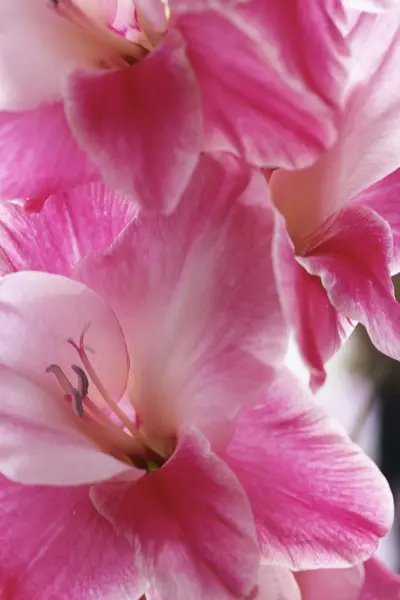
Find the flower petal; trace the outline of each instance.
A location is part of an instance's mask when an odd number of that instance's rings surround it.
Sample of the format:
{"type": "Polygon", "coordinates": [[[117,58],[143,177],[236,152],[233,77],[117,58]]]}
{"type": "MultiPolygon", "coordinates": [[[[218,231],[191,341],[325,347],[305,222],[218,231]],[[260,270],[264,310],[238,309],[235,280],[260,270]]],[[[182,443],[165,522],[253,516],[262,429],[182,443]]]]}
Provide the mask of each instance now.
{"type": "Polygon", "coordinates": [[[382,217],[387,222],[390,227],[393,239],[393,256],[390,267],[392,276],[400,271],[400,168],[360,194],[353,200],[352,204],[364,206],[372,209],[382,217]]]}
{"type": "Polygon", "coordinates": [[[64,488],[25,486],[12,483],[0,477],[0,503],[2,508],[0,522],[0,596],[6,600],[55,600],[84,600],[90,596],[107,600],[128,600],[139,598],[143,587],[140,575],[135,569],[132,559],[132,550],[123,537],[117,536],[108,522],[97,513],[89,501],[89,486],[64,488]]]}
{"type": "Polygon", "coordinates": [[[334,600],[359,600],[359,596],[364,580],[364,569],[362,565],[357,565],[353,567],[345,569],[318,569],[310,571],[302,571],[295,574],[295,578],[300,588],[302,600],[334,600]]]}
{"type": "Polygon", "coordinates": [[[339,315],[330,302],[327,293],[318,277],[310,275],[296,260],[294,247],[286,231],[283,218],[277,213],[274,244],[275,275],[286,320],[293,330],[302,358],[310,371],[310,385],[313,390],[317,389],[324,383],[326,376],[324,365],[339,349],[352,329],[350,322],[339,315]]]}
{"type": "Polygon", "coordinates": [[[246,410],[238,418],[234,438],[221,455],[237,476],[250,500],[263,553],[268,563],[296,569],[349,566],[367,558],[374,552],[379,540],[389,529],[393,516],[393,500],[388,484],[377,468],[325,413],[303,386],[285,369],[272,386],[264,403],[246,410]]]}
{"type": "Polygon", "coordinates": [[[374,557],[365,563],[365,580],[364,585],[358,600],[399,600],[400,596],[400,577],[397,575],[389,571],[377,558],[374,557]]]}
{"type": "Polygon", "coordinates": [[[289,569],[267,565],[262,565],[260,568],[258,590],[257,594],[249,597],[248,600],[308,600],[308,598],[302,598],[300,591],[293,574],[289,569]]]}
{"type": "Polygon", "coordinates": [[[239,2],[228,0],[194,0],[190,3],[185,0],[169,0],[174,24],[184,36],[188,46],[188,53],[201,87],[205,117],[207,149],[234,152],[256,165],[274,167],[304,167],[315,159],[323,149],[334,142],[334,121],[336,109],[340,105],[346,71],[344,64],[347,53],[347,47],[340,30],[344,20],[342,5],[339,1],[315,3],[311,0],[268,1],[258,0],[239,2]]]}
{"type": "Polygon", "coordinates": [[[13,0],[13,2],[0,2],[0,21],[2,25],[0,32],[0,77],[2,84],[0,90],[0,109],[19,110],[36,108],[41,104],[60,99],[63,79],[70,73],[79,68],[92,68],[98,65],[102,57],[100,44],[93,41],[93,36],[87,35],[85,28],[75,24],[69,19],[61,17],[54,2],[23,0],[13,0]]]}
{"type": "Polygon", "coordinates": [[[0,270],[2,274],[22,270],[40,270],[69,276],[73,268],[82,258],[91,253],[109,246],[137,212],[132,203],[122,196],[106,188],[101,183],[93,183],[51,196],[39,214],[32,214],[12,203],[0,203],[0,270]]]}
{"type": "Polygon", "coordinates": [[[392,238],[389,226],[380,216],[370,209],[358,206],[353,206],[341,211],[334,220],[328,222],[318,236],[320,240],[300,261],[310,274],[319,276],[332,304],[337,311],[352,321],[363,323],[367,329],[373,343],[382,352],[394,358],[400,359],[400,307],[395,298],[389,270],[393,257],[392,238]]]}
{"type": "Polygon", "coordinates": [[[83,151],[79,147],[72,135],[66,120],[62,103],[43,105],[30,111],[14,112],[0,111],[0,195],[1,199],[29,198],[43,203],[51,194],[68,189],[87,181],[98,179],[99,173],[83,151]]]}
{"type": "Polygon", "coordinates": [[[129,194],[144,207],[154,210],[173,210],[195,167],[202,145],[202,129],[200,101],[193,73],[186,58],[183,42],[177,34],[168,36],[162,44],[141,62],[128,69],[99,72],[76,72],[69,80],[65,103],[68,120],[77,139],[83,148],[87,150],[109,185],[129,194]]]}
{"type": "Polygon", "coordinates": [[[164,466],[134,484],[100,484],[93,487],[91,496],[97,510],[112,523],[117,533],[125,535],[134,548],[138,569],[145,573],[161,597],[183,600],[190,598],[206,598],[210,600],[229,600],[242,597],[249,593],[257,581],[259,554],[251,511],[245,494],[233,475],[220,459],[210,452],[209,445],[202,436],[194,431],[182,432],[175,453],[164,466]]]}
{"type": "MultiPolygon", "coordinates": [[[[67,342],[70,337],[78,344],[81,334],[87,330],[84,340],[85,347],[91,348],[90,361],[103,384],[117,402],[125,390],[129,366],[124,337],[116,317],[103,299],[82,284],[61,276],[37,272],[21,272],[7,275],[0,280],[0,362],[37,384],[51,395],[59,394],[60,386],[52,374],[46,372],[47,367],[57,363],[70,377],[74,375],[70,369],[71,365],[80,363],[77,351],[67,342]]],[[[97,397],[95,387],[90,384],[89,394],[92,399],[97,397]]]]}
{"type": "Polygon", "coordinates": [[[400,149],[398,131],[400,124],[400,102],[396,83],[399,79],[400,41],[400,10],[392,10],[380,15],[362,15],[351,33],[352,59],[351,90],[338,124],[338,139],[329,151],[323,154],[313,166],[298,172],[277,171],[272,175],[271,183],[274,201],[285,216],[292,239],[304,238],[330,216],[340,209],[359,193],[392,172],[400,166],[400,149]]]}
{"type": "Polygon", "coordinates": [[[75,485],[103,480],[129,471],[130,476],[139,477],[144,473],[98,450],[77,428],[72,411],[64,401],[62,393],[51,396],[27,380],[4,367],[0,367],[0,388],[2,401],[0,408],[0,472],[14,481],[29,484],[46,484],[58,486],[75,485]]]}
{"type": "Polygon", "coordinates": [[[287,332],[272,272],[272,249],[273,210],[268,203],[268,185],[260,174],[226,155],[217,159],[204,156],[178,208],[170,217],[149,218],[143,217],[129,227],[109,251],[81,263],[75,275],[107,299],[122,324],[136,378],[131,381],[131,393],[143,424],[163,436],[173,435],[181,424],[194,425],[209,437],[222,443],[223,435],[242,406],[257,401],[268,385],[272,366],[280,365],[287,349],[287,332]]]}

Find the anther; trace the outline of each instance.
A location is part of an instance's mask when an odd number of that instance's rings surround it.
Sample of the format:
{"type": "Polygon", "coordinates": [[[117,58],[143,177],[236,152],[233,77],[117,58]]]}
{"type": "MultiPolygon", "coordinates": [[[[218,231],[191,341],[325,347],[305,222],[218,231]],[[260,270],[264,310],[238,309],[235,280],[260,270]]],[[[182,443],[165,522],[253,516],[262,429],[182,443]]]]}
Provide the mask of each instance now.
{"type": "Polygon", "coordinates": [[[80,417],[84,417],[83,401],[87,395],[88,391],[89,383],[88,379],[84,371],[76,365],[71,365],[71,367],[78,376],[78,387],[76,388],[72,385],[62,369],[57,364],[53,364],[46,368],[46,371],[54,374],[65,394],[71,398],[73,408],[76,415],[80,417]]]}

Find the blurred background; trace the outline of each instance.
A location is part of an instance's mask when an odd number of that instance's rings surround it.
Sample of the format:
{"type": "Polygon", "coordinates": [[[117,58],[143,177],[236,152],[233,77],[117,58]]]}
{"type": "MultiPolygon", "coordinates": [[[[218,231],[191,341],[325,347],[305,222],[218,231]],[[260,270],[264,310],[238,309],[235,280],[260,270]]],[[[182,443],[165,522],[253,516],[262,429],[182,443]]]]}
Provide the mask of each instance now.
{"type": "MultiPolygon", "coordinates": [[[[327,365],[327,381],[315,396],[328,412],[344,426],[349,434],[379,466],[388,480],[393,492],[396,502],[400,492],[400,363],[383,355],[373,347],[363,327],[358,326],[344,347],[327,365]]],[[[397,507],[397,517],[392,532],[382,541],[377,554],[393,570],[400,573],[400,511],[397,507]]],[[[300,358],[296,346],[292,343],[285,361],[288,367],[307,383],[307,371],[300,358]]],[[[400,297],[400,278],[395,283],[397,296],[400,297]]]]}

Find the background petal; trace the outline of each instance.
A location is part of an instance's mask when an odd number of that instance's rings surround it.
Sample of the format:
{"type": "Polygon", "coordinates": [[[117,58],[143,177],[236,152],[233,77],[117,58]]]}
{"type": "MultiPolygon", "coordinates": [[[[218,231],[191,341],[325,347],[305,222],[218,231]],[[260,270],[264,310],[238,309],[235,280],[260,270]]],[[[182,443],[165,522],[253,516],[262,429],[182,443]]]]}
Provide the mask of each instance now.
{"type": "Polygon", "coordinates": [[[400,307],[395,299],[393,286],[390,276],[390,269],[393,253],[392,237],[389,225],[376,213],[370,209],[358,206],[353,206],[341,211],[334,220],[328,222],[318,235],[319,240],[300,261],[310,274],[319,276],[332,304],[337,311],[347,318],[364,324],[375,346],[382,352],[400,360],[400,307]]]}
{"type": "Polygon", "coordinates": [[[0,203],[0,270],[2,274],[22,270],[37,270],[69,276],[73,268],[82,258],[91,253],[109,246],[124,228],[135,216],[137,212],[133,204],[121,195],[110,190],[100,183],[93,183],[51,196],[38,214],[33,214],[12,203],[0,203]]]}
{"type": "Polygon", "coordinates": [[[272,367],[280,364],[286,352],[287,332],[272,272],[272,245],[273,212],[268,202],[268,187],[262,176],[228,156],[218,158],[204,156],[178,208],[170,217],[142,217],[130,226],[109,251],[81,263],[75,275],[107,299],[123,327],[133,367],[130,384],[131,394],[144,426],[164,436],[174,435],[181,423],[191,424],[201,429],[210,439],[222,441],[223,435],[242,406],[257,401],[268,385],[272,367]]]}
{"type": "Polygon", "coordinates": [[[349,320],[339,315],[331,303],[319,277],[311,275],[297,261],[295,254],[295,249],[286,230],[284,221],[280,214],[276,214],[276,220],[274,242],[275,275],[280,296],[286,319],[293,331],[302,358],[310,372],[310,386],[314,391],[324,383],[326,376],[324,365],[339,349],[353,328],[349,320]]]}
{"type": "Polygon", "coordinates": [[[140,571],[145,573],[161,597],[183,600],[190,598],[206,598],[210,600],[224,600],[240,598],[249,593],[257,581],[259,554],[251,511],[245,494],[234,476],[220,459],[211,453],[205,439],[194,431],[183,431],[174,454],[164,466],[133,484],[101,484],[93,487],[91,496],[97,510],[112,523],[117,533],[126,536],[135,550],[135,557],[140,571]]]}
{"type": "Polygon", "coordinates": [[[377,558],[374,557],[365,563],[365,580],[364,585],[358,600],[398,600],[400,596],[400,580],[399,576],[389,571],[377,558]]]}
{"type": "Polygon", "coordinates": [[[264,557],[268,563],[295,569],[350,566],[367,558],[374,552],[379,540],[390,528],[393,516],[393,501],[388,484],[373,462],[345,435],[336,423],[328,417],[310,394],[290,372],[284,370],[271,387],[264,403],[246,410],[238,418],[234,437],[221,456],[236,474],[250,500],[264,557]]]}
{"type": "Polygon", "coordinates": [[[300,588],[302,600],[333,600],[359,600],[360,591],[363,585],[364,577],[364,569],[362,565],[357,565],[353,567],[345,569],[318,569],[310,571],[302,571],[294,574],[296,580],[300,588]]]}
{"type": "Polygon", "coordinates": [[[345,106],[338,121],[338,140],[328,152],[324,153],[314,165],[304,170],[296,172],[276,171],[271,180],[274,201],[285,216],[291,236],[295,240],[303,239],[326,219],[340,209],[362,191],[392,172],[400,166],[400,151],[398,131],[400,123],[400,101],[397,92],[399,78],[400,42],[400,7],[397,3],[397,10],[388,11],[380,15],[364,14],[360,16],[348,38],[352,53],[349,91],[345,106]]]}
{"type": "Polygon", "coordinates": [[[170,0],[172,19],[170,26],[175,26],[184,35],[188,48],[188,55],[196,73],[202,93],[206,131],[206,144],[208,149],[234,152],[256,165],[274,167],[303,167],[311,163],[325,147],[333,143],[335,113],[341,103],[346,71],[347,45],[341,32],[344,16],[341,1],[315,3],[311,0],[274,0],[267,3],[263,0],[240,2],[229,0],[195,0],[189,3],[185,0],[170,0]]]}
{"type": "Polygon", "coordinates": [[[105,600],[130,600],[139,598],[143,585],[132,561],[132,551],[124,538],[116,535],[110,524],[97,513],[89,499],[89,486],[69,488],[60,488],[37,486],[24,486],[12,483],[0,477],[0,502],[1,506],[0,533],[2,542],[0,546],[0,592],[2,598],[16,600],[85,600],[92,595],[105,600]]]}
{"type": "Polygon", "coordinates": [[[129,69],[112,70],[105,72],[78,72],[71,76],[66,91],[65,103],[68,120],[78,141],[101,171],[106,182],[112,187],[132,195],[134,200],[147,209],[168,211],[174,208],[196,165],[199,153],[202,148],[202,125],[199,95],[193,73],[185,55],[185,46],[176,31],[144,59],[129,69]]]}

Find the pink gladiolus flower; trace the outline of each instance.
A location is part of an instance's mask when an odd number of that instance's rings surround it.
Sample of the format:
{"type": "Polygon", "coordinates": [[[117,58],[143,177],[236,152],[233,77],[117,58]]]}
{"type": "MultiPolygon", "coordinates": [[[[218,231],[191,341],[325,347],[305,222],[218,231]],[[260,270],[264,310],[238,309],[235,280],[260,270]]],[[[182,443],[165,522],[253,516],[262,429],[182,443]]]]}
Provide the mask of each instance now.
{"type": "Polygon", "coordinates": [[[375,346],[385,354],[400,360],[400,309],[394,297],[391,275],[399,271],[399,181],[400,151],[398,131],[400,126],[400,103],[395,84],[400,56],[400,11],[398,7],[379,14],[364,14],[350,34],[353,50],[353,82],[339,126],[338,141],[311,168],[294,172],[276,170],[269,179],[274,200],[285,218],[285,223],[278,218],[276,239],[277,275],[287,318],[295,330],[302,354],[311,371],[311,386],[318,387],[325,378],[324,364],[337,350],[358,321],[365,325],[375,346]]]}
{"type": "Polygon", "coordinates": [[[41,206],[49,195],[101,176],[112,187],[127,193],[147,208],[169,210],[175,207],[203,149],[234,152],[257,166],[306,167],[334,140],[336,111],[341,107],[346,70],[347,44],[342,33],[345,17],[341,0],[287,0],[283,6],[281,0],[252,0],[243,4],[229,0],[155,1],[131,0],[56,0],[15,0],[0,7],[0,21],[6,25],[0,33],[0,71],[2,83],[0,103],[0,197],[29,199],[30,205],[41,206]]]}
{"type": "Polygon", "coordinates": [[[145,217],[129,222],[109,249],[86,256],[74,269],[73,278],[33,271],[12,273],[0,279],[0,386],[2,401],[0,405],[0,583],[13,600],[75,600],[93,596],[184,600],[234,600],[256,593],[260,560],[292,569],[348,566],[368,558],[392,522],[393,504],[387,483],[373,463],[342,433],[291,374],[277,371],[287,347],[286,329],[272,271],[272,236],[274,216],[262,175],[226,156],[218,160],[204,156],[177,210],[170,217],[145,217]]]}

